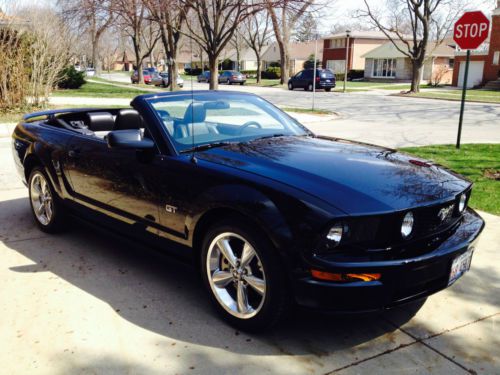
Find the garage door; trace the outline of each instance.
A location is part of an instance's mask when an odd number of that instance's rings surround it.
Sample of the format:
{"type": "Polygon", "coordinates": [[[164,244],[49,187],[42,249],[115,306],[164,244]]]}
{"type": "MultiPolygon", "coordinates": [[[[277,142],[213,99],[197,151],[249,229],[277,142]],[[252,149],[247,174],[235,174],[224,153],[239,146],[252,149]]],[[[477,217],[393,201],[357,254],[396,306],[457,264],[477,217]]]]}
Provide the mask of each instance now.
{"type": "MultiPolygon", "coordinates": [[[[469,68],[467,83],[467,88],[471,88],[482,83],[483,77],[484,61],[470,61],[469,68]]],[[[463,82],[466,62],[460,62],[458,82],[458,87],[463,87],[463,82]]]]}

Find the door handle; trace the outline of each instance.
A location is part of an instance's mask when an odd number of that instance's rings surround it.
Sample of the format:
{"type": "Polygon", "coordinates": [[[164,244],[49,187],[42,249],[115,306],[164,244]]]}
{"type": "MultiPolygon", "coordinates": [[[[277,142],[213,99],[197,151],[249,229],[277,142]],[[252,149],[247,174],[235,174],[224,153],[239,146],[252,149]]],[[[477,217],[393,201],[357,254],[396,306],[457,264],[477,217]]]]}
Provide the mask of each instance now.
{"type": "Polygon", "coordinates": [[[78,158],[80,155],[80,150],[78,149],[71,149],[70,151],[69,149],[68,155],[69,157],[74,158],[78,158]]]}

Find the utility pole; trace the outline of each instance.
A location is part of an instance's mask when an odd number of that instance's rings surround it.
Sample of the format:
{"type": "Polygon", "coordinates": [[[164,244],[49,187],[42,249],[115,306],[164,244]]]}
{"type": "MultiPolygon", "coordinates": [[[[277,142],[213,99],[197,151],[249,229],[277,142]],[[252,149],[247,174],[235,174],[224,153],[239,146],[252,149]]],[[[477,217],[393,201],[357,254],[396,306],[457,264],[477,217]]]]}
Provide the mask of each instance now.
{"type": "Polygon", "coordinates": [[[346,90],[347,81],[348,67],[349,47],[350,30],[346,30],[346,50],[344,78],[343,91],[345,94],[346,90]]]}
{"type": "Polygon", "coordinates": [[[315,98],[316,84],[317,64],[317,47],[318,39],[319,35],[317,34],[316,33],[315,44],[314,62],[313,67],[313,84],[312,103],[312,111],[314,111],[315,107],[315,98]]]}

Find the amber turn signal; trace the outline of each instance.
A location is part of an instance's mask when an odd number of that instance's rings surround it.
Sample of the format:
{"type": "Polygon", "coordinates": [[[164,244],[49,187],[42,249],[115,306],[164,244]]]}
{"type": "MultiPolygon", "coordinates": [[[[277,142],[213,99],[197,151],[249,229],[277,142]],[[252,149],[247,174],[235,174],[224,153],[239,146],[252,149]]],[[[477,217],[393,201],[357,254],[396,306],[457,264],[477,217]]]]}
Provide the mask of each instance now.
{"type": "Polygon", "coordinates": [[[365,282],[378,280],[382,277],[380,273],[349,273],[345,274],[341,273],[333,273],[316,270],[312,269],[311,272],[312,276],[317,279],[329,281],[345,282],[358,281],[365,281],[365,282]]]}

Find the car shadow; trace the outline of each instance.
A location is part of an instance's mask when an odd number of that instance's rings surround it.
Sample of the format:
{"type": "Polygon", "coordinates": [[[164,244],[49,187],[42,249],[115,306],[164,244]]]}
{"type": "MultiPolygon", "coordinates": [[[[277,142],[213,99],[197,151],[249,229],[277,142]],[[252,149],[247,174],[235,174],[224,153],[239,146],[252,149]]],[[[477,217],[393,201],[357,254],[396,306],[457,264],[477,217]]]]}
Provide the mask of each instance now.
{"type": "Polygon", "coordinates": [[[26,238],[2,241],[9,250],[18,252],[31,261],[24,265],[12,267],[8,271],[22,273],[50,272],[74,286],[106,303],[124,319],[145,329],[171,339],[253,355],[282,355],[313,354],[321,357],[383,337],[395,344],[400,333],[397,328],[412,318],[422,306],[422,302],[410,305],[391,313],[391,320],[387,319],[384,313],[345,315],[328,315],[296,308],[292,310],[285,320],[272,331],[254,335],[239,332],[219,319],[210,304],[203,286],[194,267],[134,242],[111,235],[75,221],[68,232],[56,235],[43,235],[37,231],[31,217],[27,197],[0,202],[0,212],[8,212],[20,220],[12,231],[27,233],[26,238]],[[224,340],[225,336],[231,336],[232,340],[224,340]]]}

